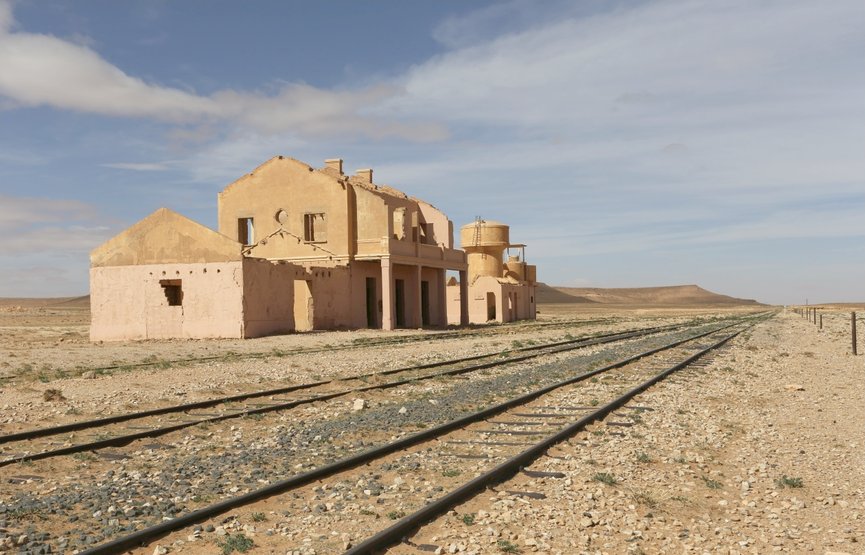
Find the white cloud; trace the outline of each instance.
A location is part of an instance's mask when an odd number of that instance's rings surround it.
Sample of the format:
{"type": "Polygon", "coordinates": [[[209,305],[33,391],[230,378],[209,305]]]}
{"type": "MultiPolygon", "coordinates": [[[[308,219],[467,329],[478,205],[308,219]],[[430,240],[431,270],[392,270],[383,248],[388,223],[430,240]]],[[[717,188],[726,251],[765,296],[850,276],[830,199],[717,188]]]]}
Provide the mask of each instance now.
{"type": "Polygon", "coordinates": [[[286,84],[275,94],[264,94],[254,91],[221,90],[209,96],[148,82],[129,74],[107,61],[80,38],[70,41],[47,35],[22,32],[10,32],[12,21],[11,3],[2,2],[0,9],[0,94],[22,106],[44,106],[109,116],[140,117],[181,124],[222,121],[264,133],[293,132],[314,135],[333,135],[345,133],[374,138],[398,137],[421,141],[438,140],[447,135],[441,125],[412,121],[395,121],[385,117],[370,117],[362,114],[366,106],[377,103],[397,93],[392,85],[378,85],[362,89],[324,90],[301,83],[286,84]]]}
{"type": "Polygon", "coordinates": [[[59,108],[116,116],[147,117],[171,121],[187,121],[216,114],[217,107],[212,100],[174,89],[149,84],[140,79],[128,75],[103,59],[90,48],[45,35],[22,33],[0,34],[0,93],[25,106],[47,105],[59,108]]]}
{"type": "Polygon", "coordinates": [[[86,259],[86,253],[112,236],[112,230],[107,226],[94,223],[101,220],[96,208],[81,201],[18,197],[0,194],[0,231],[13,239],[0,242],[0,255],[19,254],[37,254],[44,257],[60,255],[66,256],[76,253],[86,259]]]}
{"type": "Polygon", "coordinates": [[[11,0],[0,0],[0,35],[7,33],[12,27],[14,23],[12,4],[11,0]]]}
{"type": "Polygon", "coordinates": [[[14,241],[5,241],[0,244],[0,254],[37,253],[47,258],[60,254],[67,256],[71,254],[77,254],[81,260],[87,260],[87,253],[97,246],[110,238],[116,231],[104,226],[89,227],[85,226],[74,225],[72,226],[43,226],[23,231],[16,232],[14,241]]]}
{"type": "Polygon", "coordinates": [[[75,200],[48,199],[29,197],[18,197],[0,194],[0,229],[9,230],[37,224],[84,221],[90,220],[96,217],[97,212],[95,208],[83,202],[75,200]]]}
{"type": "Polygon", "coordinates": [[[146,172],[155,171],[167,171],[171,169],[170,164],[165,162],[159,163],[130,163],[119,162],[115,163],[105,163],[100,165],[103,167],[135,171],[142,171],[146,172]]]}

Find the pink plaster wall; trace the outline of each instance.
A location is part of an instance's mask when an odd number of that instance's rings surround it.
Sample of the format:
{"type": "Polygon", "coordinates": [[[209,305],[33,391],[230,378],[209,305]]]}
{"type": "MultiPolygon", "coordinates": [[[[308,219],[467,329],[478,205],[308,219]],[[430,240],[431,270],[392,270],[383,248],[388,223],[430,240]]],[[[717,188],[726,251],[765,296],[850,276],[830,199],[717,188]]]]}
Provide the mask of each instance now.
{"type": "Polygon", "coordinates": [[[242,336],[248,338],[294,331],[294,284],[296,267],[290,264],[276,264],[260,259],[244,259],[243,264],[243,274],[242,287],[243,323],[242,336]]]}
{"type": "MultiPolygon", "coordinates": [[[[508,322],[520,319],[536,319],[536,307],[535,288],[534,284],[522,283],[501,283],[495,278],[488,276],[481,276],[469,285],[469,322],[475,324],[487,323],[487,293],[492,292],[495,296],[497,322],[508,322]],[[508,303],[508,296],[516,293],[516,303],[508,303]]],[[[447,286],[447,310],[449,323],[459,324],[459,286],[447,286]]]]}
{"type": "Polygon", "coordinates": [[[91,284],[91,340],[98,341],[175,338],[237,338],[242,336],[242,261],[218,263],[189,263],[93,267],[90,272],[91,284]],[[181,306],[169,306],[160,280],[181,280],[183,298],[181,306]]]}

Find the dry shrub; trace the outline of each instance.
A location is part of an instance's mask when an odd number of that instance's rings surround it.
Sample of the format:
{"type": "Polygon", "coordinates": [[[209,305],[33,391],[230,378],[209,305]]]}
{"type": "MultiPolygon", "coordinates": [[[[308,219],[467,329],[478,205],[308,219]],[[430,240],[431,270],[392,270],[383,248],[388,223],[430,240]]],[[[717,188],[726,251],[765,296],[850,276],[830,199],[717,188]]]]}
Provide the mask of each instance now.
{"type": "Polygon", "coordinates": [[[61,401],[65,400],[61,390],[52,388],[44,391],[43,396],[44,401],[61,401]]]}

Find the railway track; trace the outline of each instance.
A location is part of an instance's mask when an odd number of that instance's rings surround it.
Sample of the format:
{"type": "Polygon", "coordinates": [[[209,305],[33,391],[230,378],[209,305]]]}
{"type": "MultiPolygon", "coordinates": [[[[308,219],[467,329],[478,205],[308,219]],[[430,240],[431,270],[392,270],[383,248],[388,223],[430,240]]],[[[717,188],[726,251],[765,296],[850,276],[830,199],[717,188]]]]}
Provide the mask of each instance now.
{"type": "Polygon", "coordinates": [[[385,347],[393,345],[404,345],[419,342],[440,341],[461,338],[486,337],[540,329],[548,329],[573,328],[608,322],[608,319],[590,319],[588,320],[560,320],[547,322],[523,321],[499,325],[487,325],[452,331],[433,331],[422,334],[401,334],[378,338],[358,338],[349,343],[308,348],[282,349],[277,348],[267,351],[259,351],[244,353],[237,353],[231,350],[217,355],[171,359],[154,359],[125,364],[116,364],[83,368],[83,371],[107,372],[140,368],[173,366],[178,365],[200,364],[226,360],[226,356],[241,359],[263,359],[329,352],[385,347]]]}
{"type": "Polygon", "coordinates": [[[582,348],[636,338],[682,327],[674,325],[645,328],[590,336],[529,346],[448,360],[295,385],[134,412],[55,426],[21,431],[0,436],[0,467],[113,447],[125,446],[138,440],[155,438],[189,428],[243,417],[287,410],[303,405],[370,391],[394,388],[415,381],[460,375],[582,348]],[[89,438],[83,442],[73,434],[89,430],[89,438]],[[372,384],[366,382],[400,375],[394,380],[372,384]],[[277,398],[289,394],[301,394],[299,397],[277,398]],[[203,408],[217,412],[200,412],[203,408]]]}
{"type": "MultiPolygon", "coordinates": [[[[458,460],[472,460],[491,465],[504,458],[513,459],[516,455],[507,450],[526,450],[525,440],[535,438],[542,430],[546,438],[554,427],[556,438],[576,424],[589,422],[601,418],[626,402],[619,399],[634,395],[684,365],[692,362],[721,345],[752,322],[702,327],[699,332],[681,333],[677,339],[631,355],[611,364],[583,372],[562,372],[567,378],[422,431],[401,437],[366,450],[316,467],[258,489],[185,513],[165,522],[123,535],[99,546],[90,548],[86,553],[115,553],[130,549],[174,531],[287,492],[291,492],[325,478],[355,472],[358,467],[394,457],[401,458],[438,447],[442,449],[433,456],[423,455],[425,461],[458,460]],[[571,399],[563,401],[564,391],[576,388],[608,388],[618,393],[612,401],[598,402],[602,392],[583,392],[588,396],[580,404],[571,399]],[[633,382],[624,396],[620,391],[625,381],[633,382]],[[576,423],[571,421],[575,415],[581,415],[576,423]],[[658,366],[664,366],[665,370],[658,373],[658,366]]],[[[414,526],[420,521],[406,518],[396,523],[403,527],[414,526]]],[[[499,468],[494,474],[500,478],[508,472],[499,468]]],[[[356,521],[359,515],[348,515],[356,521]]]]}
{"type": "MultiPolygon", "coordinates": [[[[709,345],[695,345],[692,350],[678,345],[678,353],[667,353],[657,361],[651,364],[647,373],[651,376],[598,407],[574,406],[572,392],[557,390],[551,399],[534,398],[528,404],[513,408],[500,414],[497,428],[474,430],[477,435],[488,438],[491,434],[542,437],[526,447],[514,445],[514,454],[465,483],[346,551],[345,555],[358,555],[379,553],[403,541],[420,527],[488,488],[504,484],[520,472],[534,478],[561,478],[560,473],[528,470],[525,469],[555,445],[570,438],[576,433],[624,408],[639,394],[678,371],[698,361],[705,365],[709,356],[745,330],[741,328],[710,339],[709,345]],[[537,431],[536,425],[539,420],[544,422],[557,421],[554,431],[537,431]],[[543,402],[545,406],[538,406],[537,402],[543,402]]],[[[608,423],[613,425],[632,426],[640,421],[639,415],[642,410],[652,410],[645,407],[635,406],[627,413],[617,415],[620,421],[608,423]]],[[[534,493],[511,489],[510,493],[530,497],[534,493]]],[[[426,545],[427,550],[435,550],[440,546],[426,545]]]]}

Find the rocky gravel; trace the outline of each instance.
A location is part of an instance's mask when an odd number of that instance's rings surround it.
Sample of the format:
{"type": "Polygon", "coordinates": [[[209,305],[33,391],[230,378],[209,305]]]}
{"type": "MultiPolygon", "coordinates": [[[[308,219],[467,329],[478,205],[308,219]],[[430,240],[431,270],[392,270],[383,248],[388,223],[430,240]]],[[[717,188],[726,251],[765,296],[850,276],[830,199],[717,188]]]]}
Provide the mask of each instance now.
{"type": "MultiPolygon", "coordinates": [[[[520,391],[551,383],[619,358],[665,343],[684,334],[676,333],[558,355],[550,362],[523,363],[467,379],[434,380],[431,384],[419,383],[364,399],[332,401],[268,419],[244,419],[243,425],[208,428],[152,444],[105,462],[89,454],[73,458],[61,479],[56,478],[58,462],[42,461],[14,469],[17,474],[26,471],[31,478],[19,478],[14,491],[0,495],[0,515],[5,517],[1,541],[7,548],[36,553],[83,549],[117,535],[177,516],[209,502],[255,489],[271,482],[427,426],[446,421],[520,391]]],[[[361,495],[377,497],[376,503],[387,498],[379,495],[384,487],[374,477],[362,484],[361,495]]],[[[237,527],[229,521],[211,524],[213,531],[199,530],[197,537],[217,536],[237,527]]],[[[350,507],[324,501],[304,507],[312,513],[346,510],[350,507]]],[[[430,497],[443,490],[443,485],[430,483],[426,495],[430,497]]],[[[246,522],[241,530],[248,535],[255,524],[246,522]]],[[[379,512],[355,507],[355,511],[379,512]]],[[[398,507],[388,513],[404,511],[398,507]]]]}
{"type": "MultiPolygon", "coordinates": [[[[639,425],[624,428],[598,423],[536,461],[531,469],[561,472],[565,477],[535,479],[522,475],[462,505],[410,538],[415,543],[435,546],[435,553],[587,553],[792,553],[865,554],[865,368],[862,357],[851,357],[840,317],[821,330],[791,312],[785,312],[736,341],[707,367],[690,369],[638,396],[631,404],[652,408],[640,413],[639,425]],[[515,494],[511,491],[539,493],[541,500],[515,494]]],[[[417,553],[416,549],[400,545],[392,553],[417,553]]]]}

